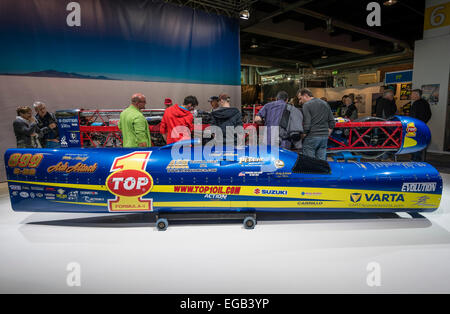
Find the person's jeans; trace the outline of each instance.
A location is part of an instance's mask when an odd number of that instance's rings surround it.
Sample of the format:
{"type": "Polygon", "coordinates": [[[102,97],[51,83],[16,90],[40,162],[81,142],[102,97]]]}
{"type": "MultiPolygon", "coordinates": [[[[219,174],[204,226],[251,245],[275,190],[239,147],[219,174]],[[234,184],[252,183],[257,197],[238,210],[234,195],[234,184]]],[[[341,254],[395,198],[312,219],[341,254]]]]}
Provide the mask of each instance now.
{"type": "Polygon", "coordinates": [[[327,159],[326,154],[328,139],[328,137],[312,137],[308,136],[304,139],[303,144],[303,154],[309,157],[315,158],[318,159],[325,160],[327,159]]]}

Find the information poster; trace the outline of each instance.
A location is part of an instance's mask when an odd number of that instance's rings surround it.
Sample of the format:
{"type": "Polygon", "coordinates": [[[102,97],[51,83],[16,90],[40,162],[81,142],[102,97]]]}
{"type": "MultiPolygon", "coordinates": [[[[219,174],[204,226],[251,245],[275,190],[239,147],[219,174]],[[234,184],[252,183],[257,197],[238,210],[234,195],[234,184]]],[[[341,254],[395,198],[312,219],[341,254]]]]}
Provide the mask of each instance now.
{"type": "Polygon", "coordinates": [[[439,94],[440,84],[430,84],[426,85],[422,85],[422,88],[423,98],[428,101],[430,105],[438,105],[439,99],[439,94]]]}
{"type": "Polygon", "coordinates": [[[409,100],[411,99],[411,95],[412,83],[403,83],[402,85],[401,83],[400,96],[400,100],[409,100]]]}

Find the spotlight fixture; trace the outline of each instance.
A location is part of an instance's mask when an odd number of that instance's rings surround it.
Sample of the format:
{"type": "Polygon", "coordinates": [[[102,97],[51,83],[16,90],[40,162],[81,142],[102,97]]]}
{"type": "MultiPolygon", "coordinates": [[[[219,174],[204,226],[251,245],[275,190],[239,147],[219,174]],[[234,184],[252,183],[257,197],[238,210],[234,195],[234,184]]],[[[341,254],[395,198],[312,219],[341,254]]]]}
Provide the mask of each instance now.
{"type": "Polygon", "coordinates": [[[241,19],[248,20],[250,16],[249,10],[245,10],[247,9],[240,11],[239,16],[241,19]]]}
{"type": "Polygon", "coordinates": [[[326,54],[326,50],[323,50],[323,52],[321,56],[322,59],[327,59],[328,57],[327,52],[326,54]]]}
{"type": "Polygon", "coordinates": [[[387,2],[386,0],[383,4],[386,6],[391,6],[397,3],[399,1],[395,0],[388,0],[387,2]]]}

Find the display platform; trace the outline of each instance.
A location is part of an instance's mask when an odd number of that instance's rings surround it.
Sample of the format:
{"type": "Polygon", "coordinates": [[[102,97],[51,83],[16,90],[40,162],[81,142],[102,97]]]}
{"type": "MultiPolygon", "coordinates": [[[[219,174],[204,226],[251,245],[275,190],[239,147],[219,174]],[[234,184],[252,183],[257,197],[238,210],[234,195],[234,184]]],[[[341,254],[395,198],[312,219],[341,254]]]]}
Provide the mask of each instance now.
{"type": "Polygon", "coordinates": [[[438,210],[413,218],[407,214],[287,214],[281,219],[270,214],[258,215],[258,224],[254,230],[244,230],[241,221],[214,221],[174,222],[166,232],[157,232],[153,217],[141,214],[36,214],[12,212],[6,183],[0,184],[0,293],[15,293],[19,292],[42,293],[221,293],[405,293],[450,292],[450,228],[450,174],[441,174],[444,182],[443,198],[438,210]],[[74,271],[78,277],[73,281],[74,271]]]}

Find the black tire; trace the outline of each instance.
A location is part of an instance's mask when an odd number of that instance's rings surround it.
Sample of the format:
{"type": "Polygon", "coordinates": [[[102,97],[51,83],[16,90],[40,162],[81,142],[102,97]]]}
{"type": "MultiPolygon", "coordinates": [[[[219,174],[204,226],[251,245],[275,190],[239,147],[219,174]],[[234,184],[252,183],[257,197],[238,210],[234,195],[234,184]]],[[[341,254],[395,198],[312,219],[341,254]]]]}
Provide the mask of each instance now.
{"type": "Polygon", "coordinates": [[[250,216],[248,217],[246,217],[243,222],[245,230],[246,229],[254,229],[256,224],[256,219],[250,216]]]}
{"type": "Polygon", "coordinates": [[[158,231],[164,231],[166,230],[168,226],[168,222],[167,219],[163,218],[161,218],[156,221],[156,227],[158,231]]]}

